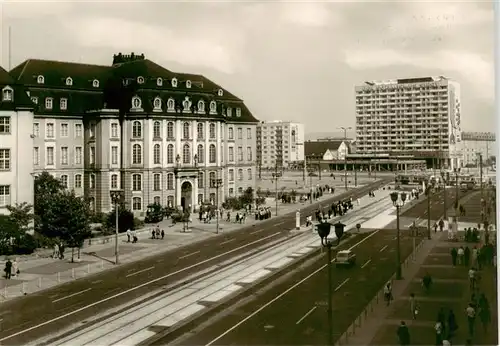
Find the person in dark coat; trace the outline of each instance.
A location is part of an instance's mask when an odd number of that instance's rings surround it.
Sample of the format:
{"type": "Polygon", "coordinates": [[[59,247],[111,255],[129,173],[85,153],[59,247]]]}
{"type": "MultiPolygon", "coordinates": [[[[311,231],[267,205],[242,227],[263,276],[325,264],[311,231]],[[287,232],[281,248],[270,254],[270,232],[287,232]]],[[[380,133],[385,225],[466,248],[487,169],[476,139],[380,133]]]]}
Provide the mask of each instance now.
{"type": "Polygon", "coordinates": [[[457,260],[458,251],[457,250],[454,246],[451,251],[452,263],[453,266],[456,266],[457,260]]]}
{"type": "Polygon", "coordinates": [[[468,267],[470,262],[470,257],[471,253],[469,248],[467,245],[464,250],[464,263],[466,267],[468,267]]]}
{"type": "Polygon", "coordinates": [[[12,263],[10,259],[9,258],[5,264],[5,266],[4,270],[6,279],[11,279],[12,273],[12,263]]]}
{"type": "Polygon", "coordinates": [[[450,309],[448,315],[448,339],[450,342],[453,338],[458,328],[457,322],[456,321],[456,317],[453,311],[453,310],[450,309]]]}
{"type": "Polygon", "coordinates": [[[408,328],[405,322],[403,321],[401,321],[401,323],[397,330],[397,335],[401,346],[405,346],[410,345],[410,336],[408,328]]]}

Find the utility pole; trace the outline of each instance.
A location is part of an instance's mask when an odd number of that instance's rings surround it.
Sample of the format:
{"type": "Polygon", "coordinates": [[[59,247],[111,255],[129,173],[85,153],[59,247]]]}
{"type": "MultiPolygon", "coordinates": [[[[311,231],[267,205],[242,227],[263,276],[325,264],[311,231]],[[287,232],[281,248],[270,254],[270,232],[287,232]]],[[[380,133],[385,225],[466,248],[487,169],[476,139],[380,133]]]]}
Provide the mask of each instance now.
{"type": "Polygon", "coordinates": [[[211,182],[212,187],[215,187],[216,189],[215,203],[216,209],[216,234],[220,233],[219,232],[219,219],[220,215],[219,204],[219,188],[223,186],[223,180],[220,178],[216,179],[213,179],[211,182]]]}
{"type": "Polygon", "coordinates": [[[276,217],[278,214],[278,178],[282,176],[281,172],[278,172],[278,167],[277,162],[275,166],[275,171],[272,175],[274,180],[275,180],[275,193],[276,211],[276,217]]]}

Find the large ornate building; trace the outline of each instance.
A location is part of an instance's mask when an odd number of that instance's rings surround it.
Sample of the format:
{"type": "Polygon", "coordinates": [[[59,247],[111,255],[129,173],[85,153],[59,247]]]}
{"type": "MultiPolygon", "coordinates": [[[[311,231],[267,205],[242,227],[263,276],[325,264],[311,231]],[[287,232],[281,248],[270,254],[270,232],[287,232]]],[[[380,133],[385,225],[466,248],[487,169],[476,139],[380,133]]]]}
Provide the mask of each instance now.
{"type": "MultiPolygon", "coordinates": [[[[107,212],[113,207],[109,190],[122,189],[127,206],[138,215],[144,213],[148,204],[156,202],[166,206],[177,206],[194,209],[203,202],[214,203],[216,199],[216,189],[212,182],[222,178],[222,185],[219,191],[219,200],[242,193],[246,188],[255,186],[256,130],[258,122],[240,99],[201,75],[171,72],[140,55],[114,55],[112,66],[103,66],[29,59],[9,72],[13,84],[22,86],[35,106],[34,115],[30,124],[30,136],[19,140],[21,146],[32,150],[33,173],[48,171],[62,180],[63,184],[78,194],[88,197],[92,207],[97,211],[107,212]]],[[[13,98],[25,97],[15,92],[13,98]]],[[[27,162],[27,155],[17,157],[27,162]]],[[[32,187],[32,181],[22,182],[32,187]]]]}

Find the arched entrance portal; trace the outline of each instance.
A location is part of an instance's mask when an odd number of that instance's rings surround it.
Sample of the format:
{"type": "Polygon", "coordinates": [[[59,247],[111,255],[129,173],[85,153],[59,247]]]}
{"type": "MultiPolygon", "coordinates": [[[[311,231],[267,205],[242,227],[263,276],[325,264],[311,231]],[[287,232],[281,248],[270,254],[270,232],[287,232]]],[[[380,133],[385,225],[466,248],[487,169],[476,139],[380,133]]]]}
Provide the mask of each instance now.
{"type": "Polygon", "coordinates": [[[187,210],[191,212],[192,206],[192,199],[193,187],[191,183],[192,182],[186,181],[182,183],[181,188],[181,206],[183,211],[187,210]]]}

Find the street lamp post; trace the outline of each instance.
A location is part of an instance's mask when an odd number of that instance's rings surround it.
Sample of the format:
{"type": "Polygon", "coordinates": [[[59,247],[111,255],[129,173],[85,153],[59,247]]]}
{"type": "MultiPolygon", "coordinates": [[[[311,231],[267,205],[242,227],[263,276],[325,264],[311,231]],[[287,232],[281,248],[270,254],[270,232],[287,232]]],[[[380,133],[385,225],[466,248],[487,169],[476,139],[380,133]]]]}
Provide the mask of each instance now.
{"type": "Polygon", "coordinates": [[[396,259],[397,263],[396,270],[396,280],[401,280],[402,278],[401,260],[400,245],[400,209],[404,204],[407,196],[405,192],[399,192],[395,191],[390,194],[391,201],[392,199],[393,204],[396,208],[397,214],[397,244],[396,259]]]}
{"type": "Polygon", "coordinates": [[[320,237],[322,246],[327,248],[327,259],[328,281],[327,291],[328,293],[328,309],[327,314],[328,328],[327,345],[333,345],[333,324],[332,291],[332,259],[331,250],[333,246],[331,242],[327,238],[330,232],[331,224],[327,222],[320,222],[317,226],[318,234],[320,237]]]}
{"type": "MultiPolygon", "coordinates": [[[[345,187],[346,192],[348,188],[347,185],[347,151],[344,155],[344,173],[345,187]]],[[[346,143],[347,139],[347,130],[351,130],[353,128],[351,127],[340,127],[339,129],[343,130],[344,132],[344,140],[346,143]]]]}
{"type": "Polygon", "coordinates": [[[427,184],[425,194],[426,192],[427,198],[427,231],[428,239],[431,240],[431,215],[430,211],[431,199],[433,195],[434,187],[434,182],[429,179],[427,184]]]}
{"type": "Polygon", "coordinates": [[[277,167],[276,165],[275,172],[271,174],[275,182],[275,191],[276,209],[276,217],[278,214],[278,178],[281,177],[281,172],[279,172],[277,171],[277,167]]]}
{"type": "Polygon", "coordinates": [[[119,212],[118,208],[123,196],[123,190],[111,190],[110,193],[111,198],[113,205],[114,203],[115,211],[115,264],[118,265],[119,263],[119,243],[118,239],[119,235],[119,212]]]}
{"type": "Polygon", "coordinates": [[[449,173],[444,171],[445,170],[441,170],[441,175],[443,182],[443,201],[444,209],[443,216],[444,220],[447,220],[447,193],[446,189],[447,185],[449,182],[449,173]]]}
{"type": "Polygon", "coordinates": [[[211,182],[212,187],[215,187],[216,189],[216,198],[215,202],[216,206],[216,234],[220,233],[219,232],[219,217],[220,213],[219,208],[219,188],[223,186],[223,180],[219,178],[220,179],[212,179],[211,182]]]}

